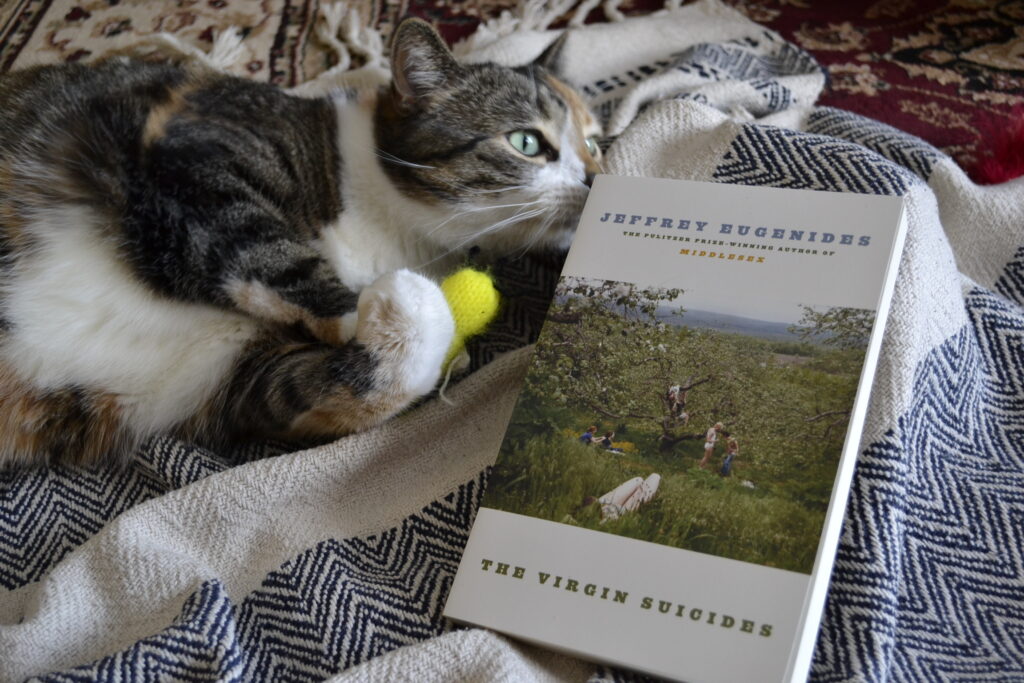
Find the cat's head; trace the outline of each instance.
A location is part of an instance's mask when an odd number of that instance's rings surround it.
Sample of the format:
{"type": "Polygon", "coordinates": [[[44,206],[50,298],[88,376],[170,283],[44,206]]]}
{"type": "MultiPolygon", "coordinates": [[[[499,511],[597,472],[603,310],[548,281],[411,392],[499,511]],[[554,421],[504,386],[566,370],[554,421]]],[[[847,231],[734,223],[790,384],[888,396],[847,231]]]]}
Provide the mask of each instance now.
{"type": "Polygon", "coordinates": [[[507,253],[537,246],[567,247],[594,175],[600,171],[601,152],[596,142],[601,129],[578,94],[557,76],[565,35],[531,64],[512,68],[491,64],[461,64],[454,59],[437,33],[422,20],[406,20],[397,28],[392,49],[393,82],[385,105],[378,110],[377,144],[382,166],[404,193],[443,209],[452,217],[430,228],[432,238],[451,250],[472,244],[507,253]]]}

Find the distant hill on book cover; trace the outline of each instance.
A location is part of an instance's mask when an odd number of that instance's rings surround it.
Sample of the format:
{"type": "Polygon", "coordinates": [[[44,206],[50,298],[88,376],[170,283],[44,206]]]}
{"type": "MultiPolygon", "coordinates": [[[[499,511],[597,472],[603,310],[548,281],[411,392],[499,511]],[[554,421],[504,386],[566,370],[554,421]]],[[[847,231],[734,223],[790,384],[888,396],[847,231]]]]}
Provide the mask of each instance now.
{"type": "Polygon", "coordinates": [[[798,336],[789,330],[793,323],[767,321],[703,310],[686,310],[683,315],[679,315],[670,308],[662,308],[658,313],[658,319],[674,326],[682,326],[711,329],[727,333],[743,334],[773,341],[792,341],[798,336]]]}

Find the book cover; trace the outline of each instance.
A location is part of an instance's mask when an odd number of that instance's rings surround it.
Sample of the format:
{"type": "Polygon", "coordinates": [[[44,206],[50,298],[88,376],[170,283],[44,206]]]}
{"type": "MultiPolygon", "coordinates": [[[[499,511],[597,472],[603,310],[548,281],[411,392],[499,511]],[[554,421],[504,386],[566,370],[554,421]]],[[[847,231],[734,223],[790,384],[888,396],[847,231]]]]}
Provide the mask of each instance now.
{"type": "Polygon", "coordinates": [[[593,186],[446,606],[445,615],[599,661],[685,681],[802,680],[807,674],[838,539],[904,232],[903,202],[901,198],[600,175],[593,186]]]}

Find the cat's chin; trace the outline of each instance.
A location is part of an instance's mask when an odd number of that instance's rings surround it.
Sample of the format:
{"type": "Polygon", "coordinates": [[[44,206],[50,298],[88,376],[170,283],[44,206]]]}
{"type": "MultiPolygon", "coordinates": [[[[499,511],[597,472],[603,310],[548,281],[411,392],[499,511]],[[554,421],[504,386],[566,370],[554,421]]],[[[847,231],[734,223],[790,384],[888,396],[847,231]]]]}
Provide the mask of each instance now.
{"type": "Polygon", "coordinates": [[[567,251],[571,245],[575,234],[576,225],[575,221],[571,227],[567,226],[554,233],[549,241],[549,248],[558,251],[567,251]]]}
{"type": "Polygon", "coordinates": [[[546,248],[561,251],[567,251],[572,243],[580,220],[585,199],[584,194],[584,201],[579,201],[577,210],[566,211],[561,215],[558,221],[547,230],[543,241],[546,248]]]}

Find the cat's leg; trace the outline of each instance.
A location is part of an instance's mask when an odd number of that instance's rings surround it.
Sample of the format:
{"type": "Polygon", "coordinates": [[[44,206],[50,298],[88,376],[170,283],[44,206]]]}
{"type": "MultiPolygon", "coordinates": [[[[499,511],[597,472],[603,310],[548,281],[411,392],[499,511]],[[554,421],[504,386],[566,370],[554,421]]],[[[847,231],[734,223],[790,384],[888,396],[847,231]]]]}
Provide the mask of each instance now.
{"type": "Polygon", "coordinates": [[[334,345],[344,344],[355,335],[357,294],[344,286],[329,263],[313,247],[285,239],[258,244],[237,253],[233,263],[228,264],[230,275],[222,282],[223,292],[234,307],[259,319],[286,324],[300,323],[318,339],[334,345]]]}
{"type": "Polygon", "coordinates": [[[379,424],[434,388],[440,376],[442,364],[455,332],[448,305],[435,284],[409,271],[400,271],[385,276],[363,290],[358,301],[358,319],[353,340],[341,347],[322,343],[298,343],[270,334],[254,343],[241,357],[215,405],[211,405],[210,423],[221,423],[230,434],[287,438],[334,437],[379,424]]]}

